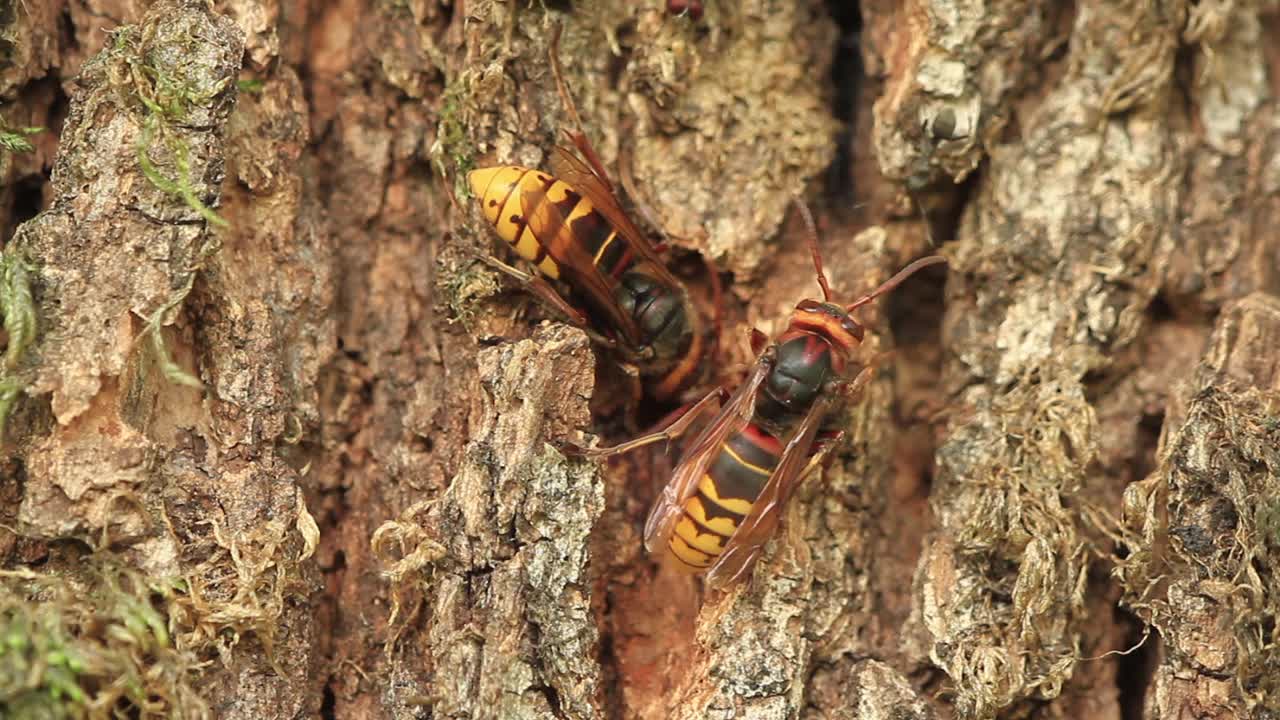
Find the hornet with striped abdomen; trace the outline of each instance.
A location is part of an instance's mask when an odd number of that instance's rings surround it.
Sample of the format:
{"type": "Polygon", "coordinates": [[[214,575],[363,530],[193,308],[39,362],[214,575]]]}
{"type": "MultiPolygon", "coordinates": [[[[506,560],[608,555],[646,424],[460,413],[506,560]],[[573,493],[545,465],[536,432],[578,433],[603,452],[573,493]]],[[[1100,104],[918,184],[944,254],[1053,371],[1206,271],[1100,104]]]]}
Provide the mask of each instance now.
{"type": "MultiPolygon", "coordinates": [[[[918,269],[946,261],[938,255],[917,260],[870,293],[846,306],[833,303],[815,239],[809,241],[824,301],[804,299],[795,308],[785,331],[770,345],[762,332],[752,330],[752,348],[758,357],[749,374],[712,421],[686,446],[670,481],[649,514],[644,531],[645,547],[651,552],[666,551],[677,566],[695,573],[706,573],[709,586],[721,589],[748,575],[763,546],[773,534],[787,500],[805,474],[844,434],[826,424],[837,419],[841,405],[856,395],[872,377],[873,367],[849,361],[864,338],[864,329],[849,313],[896,287],[918,269]]],[[[666,430],[608,448],[575,449],[580,454],[601,458],[677,437],[689,427],[697,415],[728,394],[723,388],[713,391],[675,420],[666,430]]]]}
{"type": "Polygon", "coordinates": [[[529,289],[600,342],[618,351],[624,360],[637,366],[648,395],[662,401],[673,399],[695,382],[706,343],[698,316],[682,283],[666,268],[651,245],[621,209],[610,184],[584,136],[570,135],[590,165],[562,146],[554,148],[550,160],[551,174],[516,166],[490,167],[469,172],[468,181],[488,221],[517,254],[537,269],[537,277],[491,259],[492,264],[521,280],[529,289]],[[559,281],[586,310],[585,315],[547,281],[559,281]]]}

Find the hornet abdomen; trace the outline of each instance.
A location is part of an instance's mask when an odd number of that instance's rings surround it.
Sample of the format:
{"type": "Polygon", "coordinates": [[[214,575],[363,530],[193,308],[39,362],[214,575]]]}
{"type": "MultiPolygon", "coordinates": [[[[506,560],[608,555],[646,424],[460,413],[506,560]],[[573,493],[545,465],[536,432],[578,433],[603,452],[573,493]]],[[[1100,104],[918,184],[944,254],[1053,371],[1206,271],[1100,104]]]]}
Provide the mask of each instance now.
{"type": "Polygon", "coordinates": [[[469,185],[480,201],[484,215],[502,239],[511,244],[517,254],[552,279],[561,279],[560,261],[569,256],[568,245],[577,242],[590,255],[601,272],[616,278],[627,268],[631,258],[626,242],[620,241],[616,231],[594,207],[591,202],[566,183],[542,172],[518,166],[500,166],[472,171],[468,176],[469,185]],[[531,227],[528,215],[539,211],[536,205],[526,211],[524,193],[543,193],[535,202],[551,202],[557,205],[558,215],[566,221],[554,229],[554,235],[547,237],[547,229],[531,227]]]}
{"type": "Polygon", "coordinates": [[[709,466],[696,491],[684,504],[682,517],[678,521],[669,540],[669,550],[680,566],[697,573],[708,568],[724,550],[728,542],[751,510],[778,462],[781,450],[778,440],[753,424],[748,424],[743,430],[728,437],[709,466]]]}

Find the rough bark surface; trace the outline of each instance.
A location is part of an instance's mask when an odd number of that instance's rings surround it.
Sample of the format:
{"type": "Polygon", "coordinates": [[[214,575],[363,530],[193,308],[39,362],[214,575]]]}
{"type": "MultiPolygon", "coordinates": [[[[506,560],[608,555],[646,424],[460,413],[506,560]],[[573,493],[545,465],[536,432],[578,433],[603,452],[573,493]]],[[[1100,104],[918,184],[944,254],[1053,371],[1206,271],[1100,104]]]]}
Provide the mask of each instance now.
{"type": "Polygon", "coordinates": [[[0,6],[0,717],[429,718],[1267,718],[1279,716],[1280,400],[1280,6],[1268,0],[1081,0],[1077,2],[707,2],[701,19],[668,13],[665,3],[382,0],[17,0],[0,6]],[[723,273],[721,379],[750,360],[745,328],[779,331],[795,302],[818,294],[801,224],[787,219],[797,195],[817,209],[827,270],[838,297],[854,297],[937,244],[949,268],[923,273],[859,316],[869,327],[865,356],[894,351],[846,419],[847,438],[828,469],[803,483],[750,581],[715,594],[643,553],[640,526],[676,455],[655,450],[600,463],[565,458],[554,442],[625,438],[619,375],[585,333],[558,322],[477,258],[500,249],[464,186],[468,169],[506,163],[540,167],[571,124],[549,69],[547,49],[557,23],[567,84],[607,168],[632,167],[637,219],[646,205],[672,239],[671,263],[704,306],[712,295],[700,253],[723,273]]]}

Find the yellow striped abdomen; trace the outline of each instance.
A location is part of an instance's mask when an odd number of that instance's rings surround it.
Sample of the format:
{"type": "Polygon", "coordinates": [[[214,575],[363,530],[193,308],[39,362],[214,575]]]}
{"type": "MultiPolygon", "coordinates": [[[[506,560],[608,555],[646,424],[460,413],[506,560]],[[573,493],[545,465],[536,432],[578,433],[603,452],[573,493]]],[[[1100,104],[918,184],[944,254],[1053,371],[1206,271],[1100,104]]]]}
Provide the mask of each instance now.
{"type": "MultiPolygon", "coordinates": [[[[541,172],[518,166],[501,166],[474,170],[468,174],[468,180],[473,192],[479,200],[486,218],[494,227],[501,238],[512,245],[518,255],[536,266],[544,274],[554,279],[560,278],[560,268],[552,256],[555,242],[571,242],[573,238],[540,237],[540,228],[530,226],[530,220],[526,215],[523,198],[525,192],[545,192],[545,201],[566,205],[570,199],[579,197],[567,184],[541,172]]],[[[583,198],[574,202],[572,216],[592,212],[590,201],[583,198]]],[[[570,223],[566,222],[558,230],[558,234],[570,233],[570,223]]]]}
{"type": "Polygon", "coordinates": [[[727,438],[699,483],[696,492],[687,499],[669,542],[669,551],[676,558],[678,566],[695,573],[706,571],[724,551],[732,537],[749,514],[778,461],[780,450],[777,440],[752,424],[748,424],[743,430],[727,438]]]}
{"type": "Polygon", "coordinates": [[[750,511],[753,504],[745,499],[720,497],[711,475],[704,475],[698,486],[698,491],[685,502],[682,516],[677,523],[668,544],[670,552],[678,561],[677,565],[693,572],[702,572],[709,568],[724,551],[729,540],[750,511]]]}

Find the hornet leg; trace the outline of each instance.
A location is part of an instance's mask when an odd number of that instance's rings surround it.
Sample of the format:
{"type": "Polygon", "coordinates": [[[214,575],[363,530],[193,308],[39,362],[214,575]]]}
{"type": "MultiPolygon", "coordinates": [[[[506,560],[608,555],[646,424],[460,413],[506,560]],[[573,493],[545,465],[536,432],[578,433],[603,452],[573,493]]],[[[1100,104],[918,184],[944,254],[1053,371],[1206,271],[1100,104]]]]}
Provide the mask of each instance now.
{"type": "Polygon", "coordinates": [[[527,273],[490,256],[480,256],[481,260],[493,268],[511,277],[524,286],[532,294],[569,323],[583,330],[591,340],[610,349],[617,350],[617,343],[592,329],[586,317],[578,310],[571,305],[543,278],[527,273]]]}
{"type": "Polygon", "coordinates": [[[662,429],[610,447],[586,448],[569,443],[559,443],[559,449],[568,454],[586,457],[602,458],[624,453],[659,442],[669,441],[678,437],[688,430],[695,420],[715,403],[724,401],[729,395],[728,391],[722,387],[716,387],[699,401],[678,409],[659,422],[659,426],[667,425],[662,429]]]}

